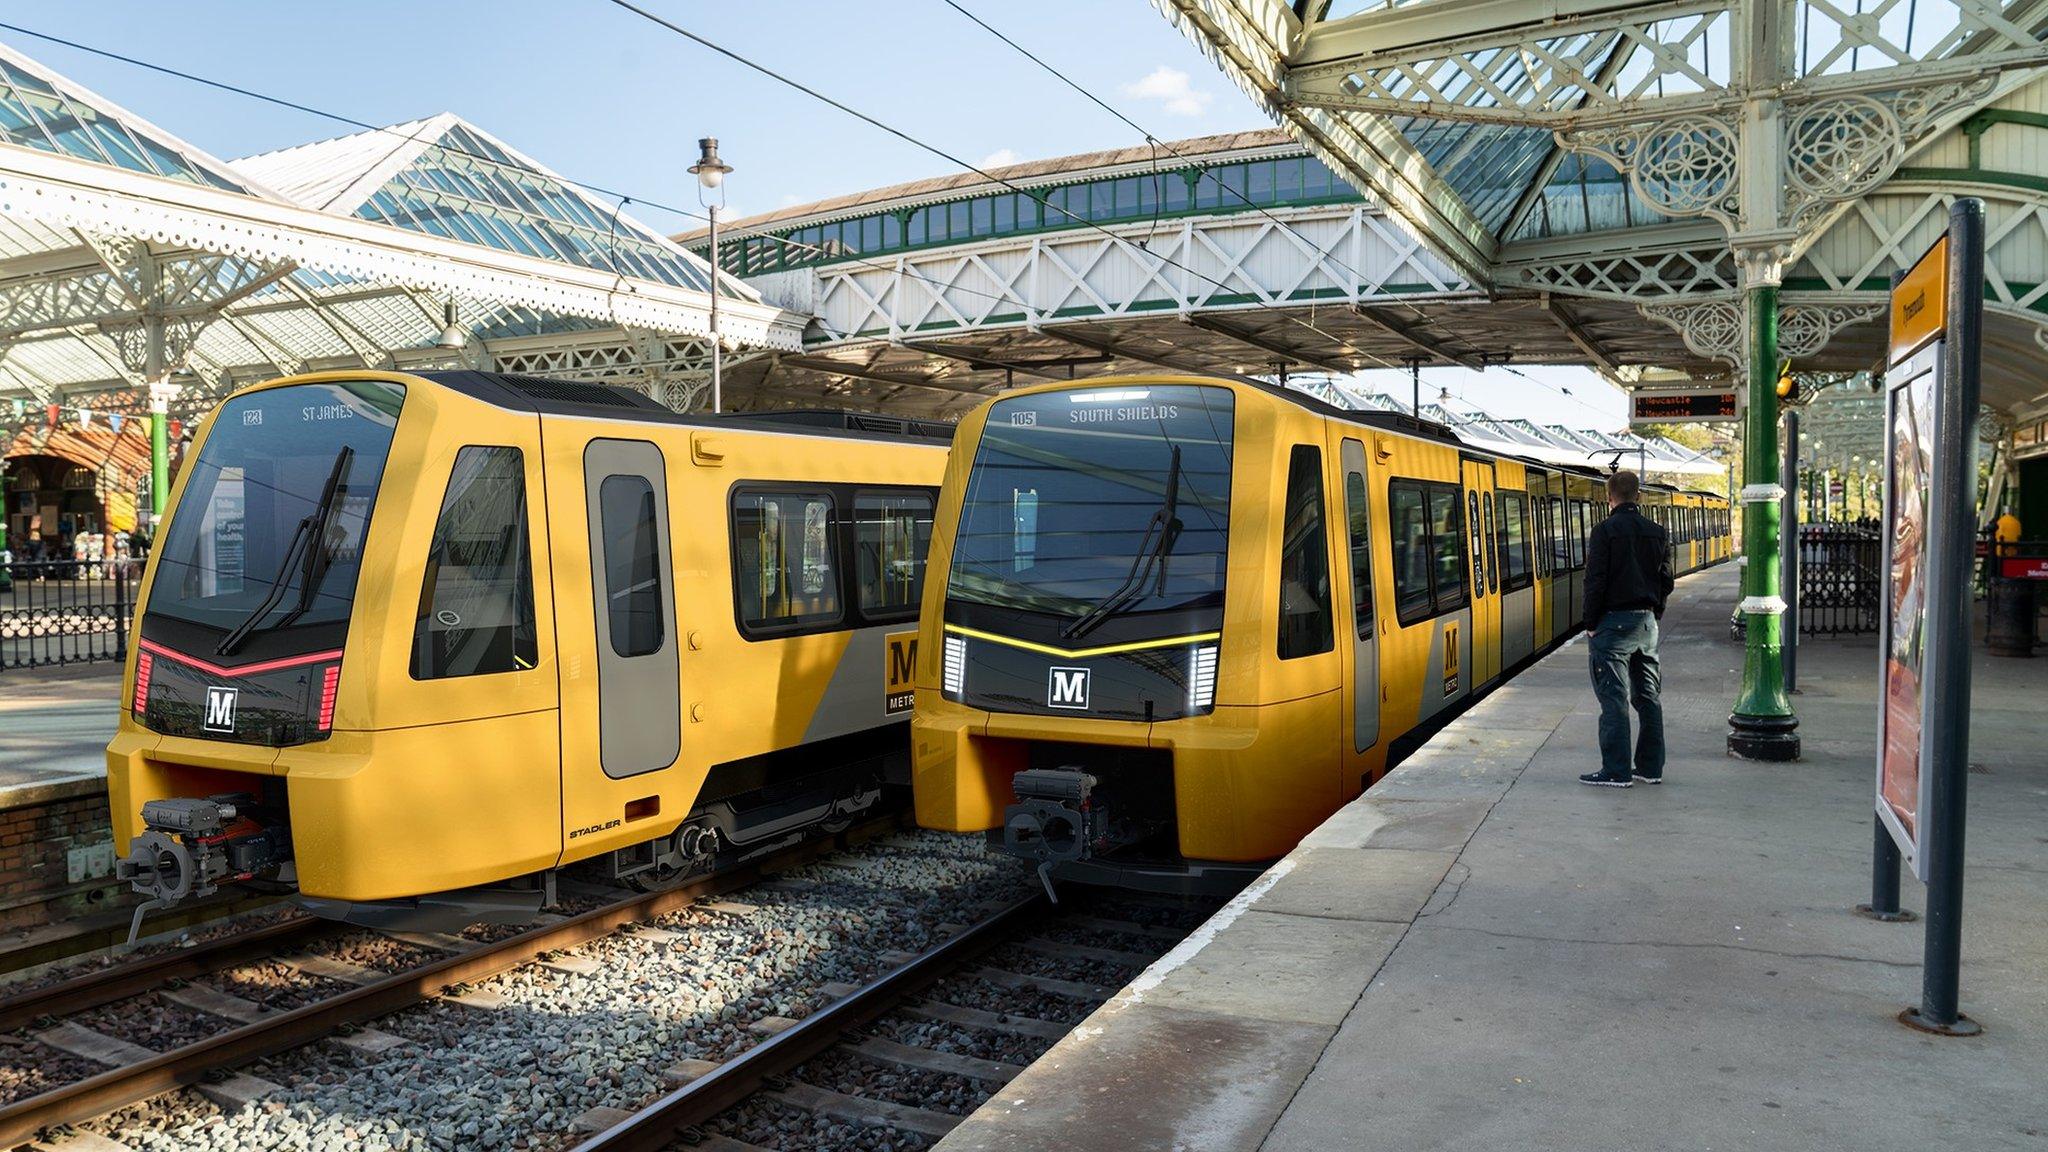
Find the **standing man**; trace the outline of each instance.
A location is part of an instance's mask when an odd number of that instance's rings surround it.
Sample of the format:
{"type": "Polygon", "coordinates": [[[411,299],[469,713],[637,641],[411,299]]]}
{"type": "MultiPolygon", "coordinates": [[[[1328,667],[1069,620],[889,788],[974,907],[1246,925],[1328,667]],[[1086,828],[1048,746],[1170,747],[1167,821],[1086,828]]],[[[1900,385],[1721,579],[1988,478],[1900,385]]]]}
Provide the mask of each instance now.
{"type": "Polygon", "coordinates": [[[1615,471],[1605,482],[1610,514],[1592,529],[1586,548],[1585,621],[1593,686],[1602,707],[1598,733],[1603,769],[1578,777],[1584,784],[1618,788],[1661,783],[1665,759],[1658,654],[1658,623],[1674,584],[1666,529],[1641,514],[1637,502],[1641,481],[1635,472],[1615,471]],[[1632,703],[1641,723],[1631,768],[1628,707],[1632,703]]]}

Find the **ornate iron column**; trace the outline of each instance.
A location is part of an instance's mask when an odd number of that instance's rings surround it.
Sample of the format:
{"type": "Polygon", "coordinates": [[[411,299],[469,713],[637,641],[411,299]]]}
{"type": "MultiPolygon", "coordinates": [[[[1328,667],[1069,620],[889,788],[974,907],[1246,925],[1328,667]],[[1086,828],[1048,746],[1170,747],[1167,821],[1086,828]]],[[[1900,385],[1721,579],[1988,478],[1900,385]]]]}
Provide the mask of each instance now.
{"type": "Polygon", "coordinates": [[[1781,654],[1784,602],[1780,595],[1780,509],[1785,490],[1779,483],[1776,382],[1778,373],[1778,285],[1772,282],[1752,284],[1746,291],[1749,323],[1744,461],[1746,483],[1740,494],[1743,506],[1744,560],[1741,609],[1745,616],[1746,648],[1742,689],[1730,717],[1729,752],[1744,759],[1775,761],[1797,760],[1800,750],[1796,719],[1783,680],[1781,654]]]}

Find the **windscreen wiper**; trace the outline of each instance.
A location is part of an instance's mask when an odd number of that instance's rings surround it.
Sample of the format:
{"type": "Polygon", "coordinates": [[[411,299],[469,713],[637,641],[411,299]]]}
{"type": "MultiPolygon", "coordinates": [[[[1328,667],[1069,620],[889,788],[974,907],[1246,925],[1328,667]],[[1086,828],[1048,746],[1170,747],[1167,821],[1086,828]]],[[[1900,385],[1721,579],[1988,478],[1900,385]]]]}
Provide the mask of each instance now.
{"type": "Polygon", "coordinates": [[[309,514],[300,520],[272,581],[271,591],[264,601],[216,646],[216,655],[230,655],[239,648],[282,599],[287,586],[286,578],[296,562],[300,571],[300,594],[297,603],[275,626],[282,628],[309,609],[318,582],[327,569],[326,551],[322,545],[337,493],[343,486],[354,452],[351,447],[344,445],[337,454],[319,502],[309,514]]]}
{"type": "Polygon", "coordinates": [[[1183,527],[1176,514],[1181,468],[1181,447],[1172,445],[1165,498],[1148,523],[1129,571],[1120,585],[1087,611],[1062,628],[1061,637],[1071,640],[1079,638],[1122,609],[1141,594],[1156,565],[1157,571],[1154,594],[1163,593],[1166,574],[1164,563],[1183,527]]]}

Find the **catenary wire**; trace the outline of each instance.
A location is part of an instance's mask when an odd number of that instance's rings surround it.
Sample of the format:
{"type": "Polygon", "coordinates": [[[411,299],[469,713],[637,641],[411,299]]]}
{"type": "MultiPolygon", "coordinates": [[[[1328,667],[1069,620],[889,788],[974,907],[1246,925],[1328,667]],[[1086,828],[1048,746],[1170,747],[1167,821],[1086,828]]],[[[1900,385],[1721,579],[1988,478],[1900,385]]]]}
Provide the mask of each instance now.
{"type": "MultiPolygon", "coordinates": [[[[498,164],[493,157],[423,139],[419,134],[404,132],[395,126],[378,125],[283,97],[276,96],[93,45],[0,21],[0,29],[67,47],[85,53],[367,131],[396,136],[407,141],[424,143],[440,152],[498,164]]],[[[695,221],[708,222],[707,214],[556,174],[559,181],[619,202],[620,210],[627,200],[695,221]]],[[[823,256],[847,259],[870,269],[894,273],[895,266],[857,257],[847,258],[816,245],[755,230],[734,229],[735,236],[770,240],[785,246],[823,256]]],[[[955,284],[950,289],[1000,302],[1009,297],[955,284]]],[[[916,269],[903,269],[936,288],[945,288],[916,269]]],[[[623,276],[623,270],[615,266],[614,271],[623,276]]]]}
{"type": "MultiPolygon", "coordinates": [[[[1028,190],[938,146],[929,143],[773,69],[652,12],[628,0],[608,0],[614,5],[695,43],[712,52],[873,127],[905,143],[1014,192],[1028,195],[1028,190]]],[[[1118,244],[1129,244],[1126,239],[1105,226],[1077,214],[1062,205],[1057,210],[1081,227],[1102,233],[1118,244]]],[[[1228,291],[1229,284],[1169,257],[1147,251],[1149,256],[1228,291]]],[[[1304,319],[1280,312],[1282,318],[1344,348],[1350,343],[1323,331],[1304,319]]],[[[1279,311],[1262,301],[1258,307],[1279,311]]]]}

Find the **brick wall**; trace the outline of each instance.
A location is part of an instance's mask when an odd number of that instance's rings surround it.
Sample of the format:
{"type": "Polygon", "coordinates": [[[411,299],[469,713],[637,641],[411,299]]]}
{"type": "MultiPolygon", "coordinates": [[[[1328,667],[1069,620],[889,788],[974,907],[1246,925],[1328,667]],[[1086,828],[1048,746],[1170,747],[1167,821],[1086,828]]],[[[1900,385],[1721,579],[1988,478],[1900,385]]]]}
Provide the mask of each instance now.
{"type": "Polygon", "coordinates": [[[110,844],[112,831],[104,780],[83,780],[43,788],[27,789],[0,814],[0,932],[37,927],[126,902],[118,899],[105,850],[95,855],[87,869],[102,875],[71,879],[71,850],[110,844]]]}

